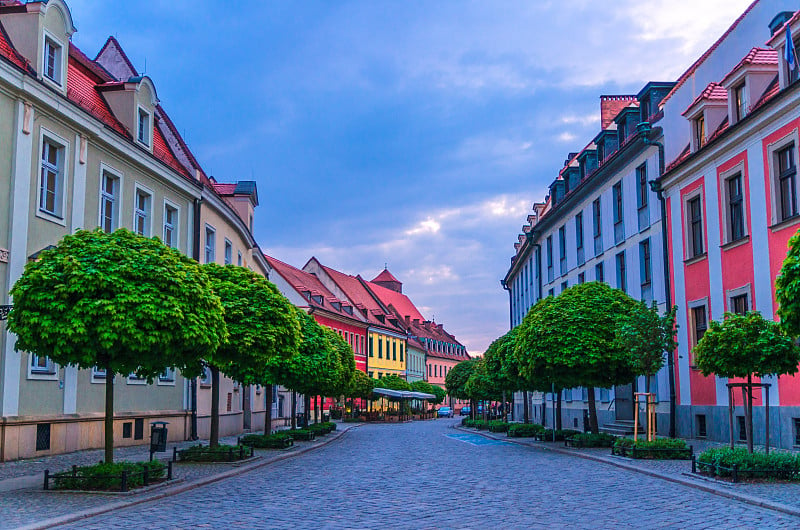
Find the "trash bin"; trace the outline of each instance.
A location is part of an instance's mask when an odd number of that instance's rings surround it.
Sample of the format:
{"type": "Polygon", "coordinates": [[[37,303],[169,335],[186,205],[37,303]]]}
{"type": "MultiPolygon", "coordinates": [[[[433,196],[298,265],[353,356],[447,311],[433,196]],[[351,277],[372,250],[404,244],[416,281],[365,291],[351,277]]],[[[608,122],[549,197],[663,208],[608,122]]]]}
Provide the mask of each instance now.
{"type": "Polygon", "coordinates": [[[167,436],[167,428],[168,422],[161,421],[151,423],[150,457],[151,462],[155,452],[166,452],[167,436]]]}

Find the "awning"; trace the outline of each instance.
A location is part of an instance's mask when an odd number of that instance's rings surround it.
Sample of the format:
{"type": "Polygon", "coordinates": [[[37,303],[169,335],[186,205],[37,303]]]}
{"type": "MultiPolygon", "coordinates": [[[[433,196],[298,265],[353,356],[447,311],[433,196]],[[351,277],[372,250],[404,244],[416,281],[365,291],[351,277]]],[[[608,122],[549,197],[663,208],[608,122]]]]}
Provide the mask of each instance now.
{"type": "Polygon", "coordinates": [[[380,388],[374,388],[373,393],[388,397],[399,399],[435,399],[436,395],[421,392],[403,391],[380,388]]]}

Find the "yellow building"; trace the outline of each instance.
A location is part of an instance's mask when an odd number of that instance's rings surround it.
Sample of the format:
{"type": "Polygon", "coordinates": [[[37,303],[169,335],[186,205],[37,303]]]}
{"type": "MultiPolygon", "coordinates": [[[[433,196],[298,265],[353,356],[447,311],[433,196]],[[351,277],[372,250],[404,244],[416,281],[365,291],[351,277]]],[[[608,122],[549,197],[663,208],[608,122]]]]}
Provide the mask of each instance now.
{"type": "Polygon", "coordinates": [[[385,328],[372,326],[368,330],[368,340],[369,346],[367,363],[369,376],[378,379],[388,375],[396,375],[404,379],[406,378],[406,354],[407,342],[406,337],[385,328]]]}

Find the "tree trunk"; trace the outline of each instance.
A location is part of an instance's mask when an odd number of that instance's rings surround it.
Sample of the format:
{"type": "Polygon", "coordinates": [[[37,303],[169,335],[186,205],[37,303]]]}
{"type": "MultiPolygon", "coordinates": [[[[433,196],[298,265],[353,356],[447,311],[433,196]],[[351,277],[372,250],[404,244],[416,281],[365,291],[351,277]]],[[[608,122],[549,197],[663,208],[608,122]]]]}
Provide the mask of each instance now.
{"type": "Polygon", "coordinates": [[[211,402],[211,411],[210,438],[209,443],[210,447],[217,447],[219,444],[219,415],[220,375],[219,370],[216,366],[210,365],[212,389],[211,402]]]}
{"type": "Polygon", "coordinates": [[[311,399],[309,395],[304,395],[304,428],[308,427],[310,423],[310,419],[311,399]]]}
{"type": "Polygon", "coordinates": [[[503,422],[507,422],[507,403],[506,399],[507,397],[506,392],[507,391],[503,390],[502,401],[502,420],[503,422]]]}
{"type": "Polygon", "coordinates": [[[105,455],[105,463],[113,463],[114,457],[113,453],[114,449],[114,433],[113,429],[114,415],[114,382],[115,374],[110,370],[110,362],[106,364],[105,399],[104,437],[105,455]]]}
{"type": "Polygon", "coordinates": [[[753,396],[752,375],[748,373],[747,382],[748,383],[747,390],[747,401],[745,404],[745,422],[746,426],[747,448],[749,453],[753,454],[753,420],[752,416],[753,396]]]}
{"type": "Polygon", "coordinates": [[[650,376],[646,375],[645,376],[645,392],[649,394],[651,385],[650,376]]]}
{"type": "Polygon", "coordinates": [[[556,396],[556,421],[555,430],[562,430],[562,393],[559,389],[556,396]]]}
{"type": "Polygon", "coordinates": [[[599,429],[597,416],[595,394],[595,387],[588,387],[588,394],[589,418],[590,429],[592,433],[597,434],[599,433],[599,429]]]}
{"type": "Polygon", "coordinates": [[[296,430],[297,426],[296,416],[297,400],[297,396],[295,391],[292,391],[291,402],[291,428],[296,430]]]}
{"type": "Polygon", "coordinates": [[[527,424],[530,423],[529,406],[528,392],[523,390],[523,423],[527,424]]]}
{"type": "Polygon", "coordinates": [[[272,412],[274,385],[266,385],[265,388],[266,395],[265,396],[265,415],[264,430],[264,434],[267,435],[271,434],[272,412]]]}
{"type": "Polygon", "coordinates": [[[511,395],[510,405],[510,409],[512,412],[512,420],[517,421],[515,409],[515,396],[516,392],[512,392],[511,395]]]}

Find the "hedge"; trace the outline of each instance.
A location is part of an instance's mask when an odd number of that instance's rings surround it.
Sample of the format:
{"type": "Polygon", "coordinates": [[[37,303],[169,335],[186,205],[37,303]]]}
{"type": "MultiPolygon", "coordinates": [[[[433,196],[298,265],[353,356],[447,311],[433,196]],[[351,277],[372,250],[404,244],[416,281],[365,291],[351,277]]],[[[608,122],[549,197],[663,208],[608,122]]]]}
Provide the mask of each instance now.
{"type": "Polygon", "coordinates": [[[601,447],[608,448],[612,447],[617,437],[607,433],[600,433],[596,434],[592,433],[582,433],[570,436],[565,439],[565,445],[573,447],[590,448],[601,447]]]}
{"type": "Polygon", "coordinates": [[[692,455],[692,448],[688,446],[683,439],[657,438],[652,441],[643,440],[638,440],[634,443],[633,438],[621,438],[616,440],[612,448],[612,454],[639,459],[690,459],[692,455]]]}
{"type": "Polygon", "coordinates": [[[147,471],[149,482],[157,482],[165,476],[166,465],[162,462],[155,460],[148,462],[129,462],[125,461],[113,463],[101,463],[88,466],[75,467],[70,471],[49,475],[53,481],[52,489],[82,490],[91,491],[114,491],[125,490],[144,486],[144,472],[147,471]],[[126,487],[122,489],[122,473],[127,470],[127,482],[126,487]]]}
{"type": "Polygon", "coordinates": [[[215,447],[207,446],[200,444],[182,450],[174,450],[179,461],[184,462],[228,462],[247,459],[253,456],[253,447],[245,445],[219,445],[215,447]]]}
{"type": "Polygon", "coordinates": [[[509,427],[509,423],[499,420],[496,420],[488,422],[488,428],[490,432],[508,432],[509,427]]]}
{"type": "Polygon", "coordinates": [[[581,433],[579,431],[568,429],[555,430],[551,429],[543,429],[533,437],[541,441],[564,441],[565,439],[581,433]]]}
{"type": "Polygon", "coordinates": [[[544,431],[544,427],[539,424],[528,424],[516,423],[514,424],[510,424],[507,432],[509,437],[532,437],[537,435],[544,431]]]}
{"type": "Polygon", "coordinates": [[[290,435],[283,433],[274,433],[276,434],[265,435],[251,434],[243,436],[240,440],[241,444],[257,448],[268,449],[280,449],[287,448],[293,445],[293,439],[290,435]]]}
{"type": "Polygon", "coordinates": [[[774,452],[767,454],[760,452],[748,453],[745,448],[733,448],[725,447],[706,450],[698,457],[696,462],[698,470],[702,473],[723,477],[731,477],[735,483],[742,478],[756,478],[777,479],[791,481],[800,481],[800,455],[784,452],[774,452]]]}

